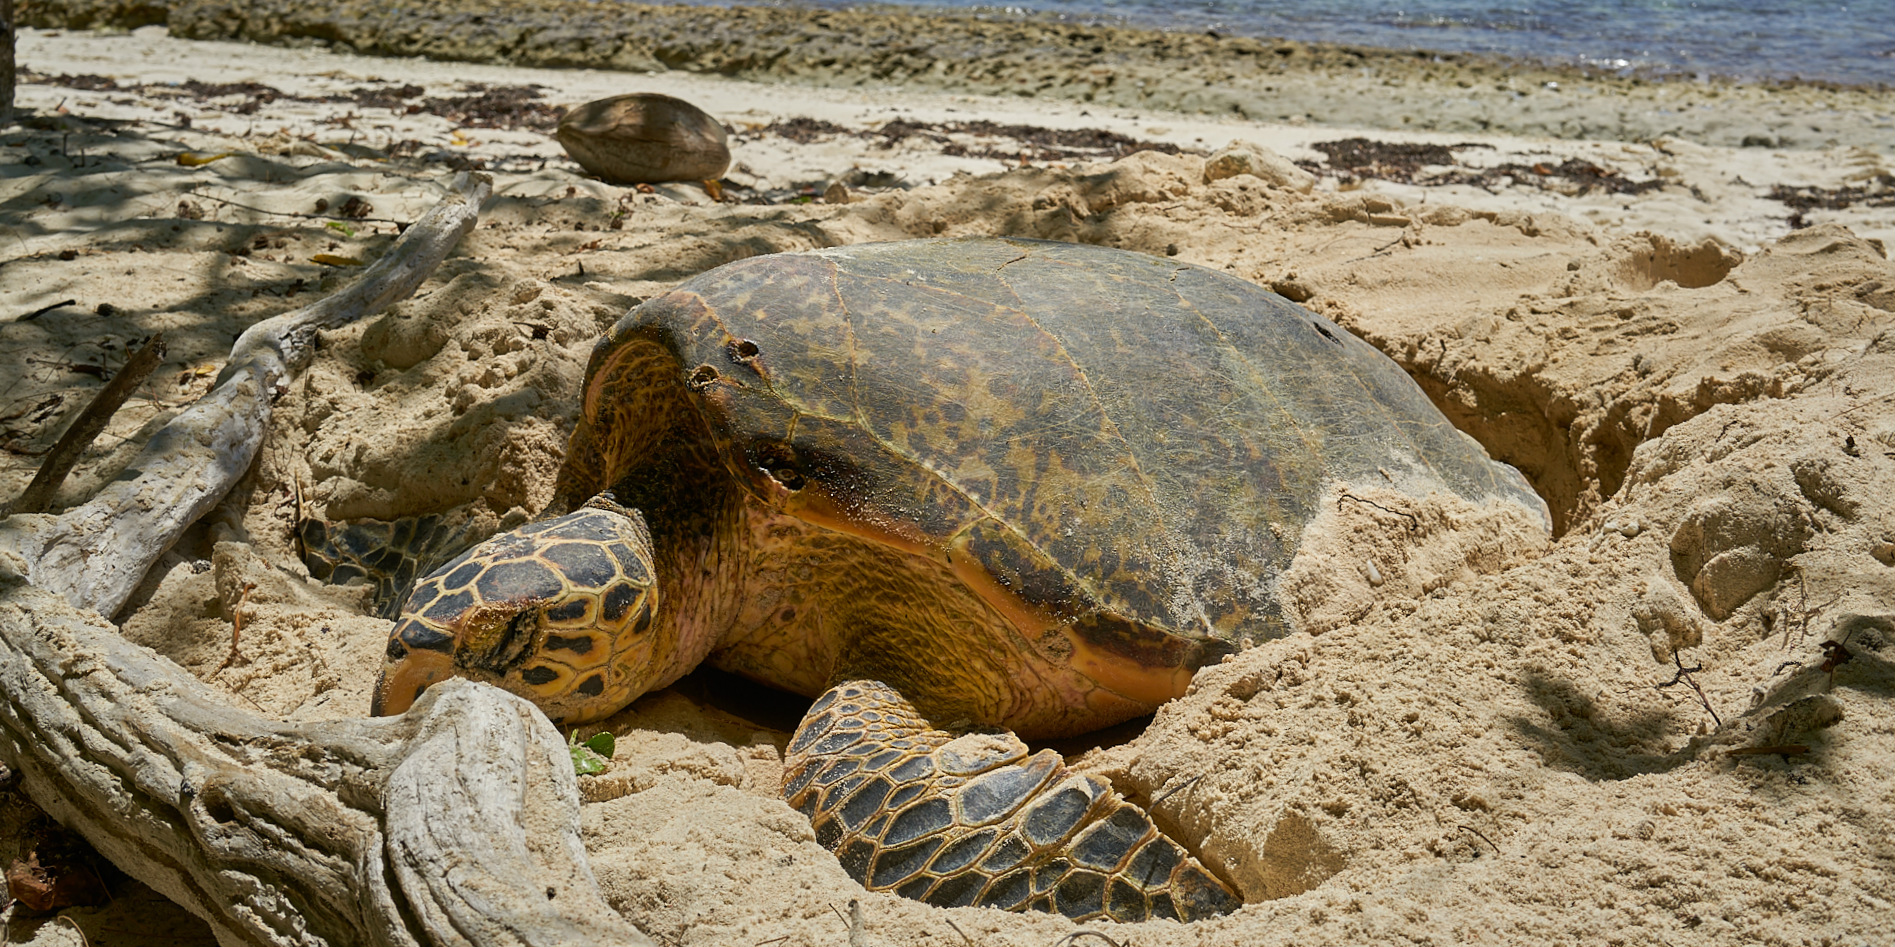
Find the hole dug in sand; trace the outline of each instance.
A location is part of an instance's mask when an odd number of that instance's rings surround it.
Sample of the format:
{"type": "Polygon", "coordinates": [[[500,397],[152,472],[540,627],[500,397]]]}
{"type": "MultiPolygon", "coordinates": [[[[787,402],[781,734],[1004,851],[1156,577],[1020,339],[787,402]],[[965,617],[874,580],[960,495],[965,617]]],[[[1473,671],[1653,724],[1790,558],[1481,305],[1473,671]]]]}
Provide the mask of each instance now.
{"type": "Polygon", "coordinates": [[[1688,246],[1656,234],[1638,233],[1521,276],[1517,301],[1448,321],[1421,305],[1414,316],[1382,311],[1346,323],[1401,363],[1456,426],[1479,440],[1494,457],[1519,467],[1550,505],[1556,537],[1589,521],[1624,486],[1636,452],[1668,431],[1718,407],[1790,399],[1821,380],[1887,316],[1881,305],[1887,263],[1874,244],[1838,227],[1815,227],[1786,237],[1746,257],[1711,240],[1688,246]],[[1841,287],[1851,296],[1814,302],[1820,292],[1841,287]]]}
{"type": "Polygon", "coordinates": [[[1649,243],[1647,249],[1637,250],[1620,259],[1615,275],[1622,288],[1638,291],[1648,290],[1668,281],[1686,289],[1696,289],[1710,286],[1723,281],[1744,258],[1741,254],[1712,239],[1706,239],[1695,245],[1682,245],[1660,234],[1642,233],[1631,239],[1635,243],[1642,238],[1649,243]]]}

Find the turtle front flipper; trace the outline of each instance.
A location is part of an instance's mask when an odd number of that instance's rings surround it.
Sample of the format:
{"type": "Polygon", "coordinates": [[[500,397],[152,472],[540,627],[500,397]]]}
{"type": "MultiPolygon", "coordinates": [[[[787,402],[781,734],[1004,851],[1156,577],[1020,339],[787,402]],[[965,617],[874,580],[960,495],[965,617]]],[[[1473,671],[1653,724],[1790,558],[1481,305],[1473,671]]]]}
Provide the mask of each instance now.
{"type": "Polygon", "coordinates": [[[393,619],[419,579],[460,553],[480,537],[475,533],[475,522],[469,518],[432,514],[390,521],[360,520],[333,522],[315,519],[303,521],[298,534],[304,561],[312,577],[338,586],[364,579],[373,589],[371,607],[378,616],[393,619]]]}
{"type": "Polygon", "coordinates": [[[1119,796],[1103,779],[1070,771],[1053,750],[1033,753],[1012,733],[951,733],[935,728],[901,695],[881,681],[856,680],[833,687],[816,701],[794,735],[786,760],[785,799],[811,819],[819,842],[836,853],[845,869],[869,890],[889,890],[933,904],[1057,912],[1078,920],[1105,918],[1129,922],[1159,917],[1190,921],[1229,912],[1242,900],[1155,826],[1143,810],[1119,796]]]}

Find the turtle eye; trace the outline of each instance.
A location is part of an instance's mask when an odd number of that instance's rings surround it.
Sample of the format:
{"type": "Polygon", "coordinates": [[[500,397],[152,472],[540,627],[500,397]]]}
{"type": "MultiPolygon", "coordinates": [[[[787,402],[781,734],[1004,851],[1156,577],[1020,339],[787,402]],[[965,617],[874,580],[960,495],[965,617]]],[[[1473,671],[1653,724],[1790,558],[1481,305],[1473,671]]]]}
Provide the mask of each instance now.
{"type": "Polygon", "coordinates": [[[805,477],[799,469],[787,445],[771,444],[763,447],[757,454],[757,465],[786,490],[795,491],[802,489],[806,485],[805,477]]]}
{"type": "Polygon", "coordinates": [[[806,484],[801,474],[787,465],[768,470],[772,478],[787,489],[793,491],[799,490],[806,484]]]}

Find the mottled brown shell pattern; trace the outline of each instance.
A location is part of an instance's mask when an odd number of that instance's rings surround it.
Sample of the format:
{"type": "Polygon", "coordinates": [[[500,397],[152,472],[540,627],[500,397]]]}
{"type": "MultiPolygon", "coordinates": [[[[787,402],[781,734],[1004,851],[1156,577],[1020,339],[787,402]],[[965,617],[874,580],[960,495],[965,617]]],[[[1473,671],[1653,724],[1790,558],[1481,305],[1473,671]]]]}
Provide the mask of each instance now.
{"type": "MultiPolygon", "coordinates": [[[[1269,582],[1288,564],[1328,482],[1425,483],[1478,501],[1496,497],[1543,509],[1523,478],[1454,429],[1397,364],[1331,321],[1236,277],[1156,257],[1082,245],[983,239],[873,244],[739,261],[706,273],[641,306],[618,325],[594,355],[595,368],[635,343],[663,340],[733,476],[757,497],[789,514],[940,560],[1029,630],[1063,629],[1075,643],[1124,668],[1178,668],[1139,699],[1163,699],[1179,691],[1190,670],[1239,646],[1289,631],[1269,582]]],[[[575,479],[607,486],[626,472],[605,469],[575,479]]]]}
{"type": "Polygon", "coordinates": [[[648,633],[654,609],[650,541],[641,522],[608,508],[588,507],[493,537],[417,583],[389,640],[385,677],[414,652],[434,651],[450,656],[459,675],[494,683],[535,702],[555,719],[580,722],[609,715],[637,695],[630,692],[649,653],[648,633]]]}

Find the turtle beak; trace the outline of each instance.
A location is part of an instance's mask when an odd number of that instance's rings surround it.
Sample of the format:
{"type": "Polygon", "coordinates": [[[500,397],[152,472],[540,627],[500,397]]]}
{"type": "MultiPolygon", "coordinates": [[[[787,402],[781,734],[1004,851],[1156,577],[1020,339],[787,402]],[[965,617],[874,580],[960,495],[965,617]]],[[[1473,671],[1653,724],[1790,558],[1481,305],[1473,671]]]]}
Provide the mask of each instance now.
{"type": "Polygon", "coordinates": [[[452,660],[449,655],[434,651],[412,650],[401,660],[385,668],[379,677],[372,699],[370,712],[373,717],[401,714],[413,705],[430,685],[453,675],[452,660]]]}

